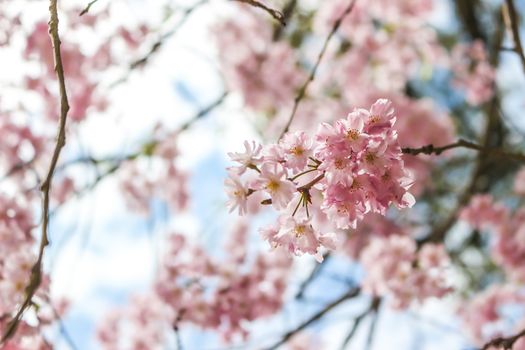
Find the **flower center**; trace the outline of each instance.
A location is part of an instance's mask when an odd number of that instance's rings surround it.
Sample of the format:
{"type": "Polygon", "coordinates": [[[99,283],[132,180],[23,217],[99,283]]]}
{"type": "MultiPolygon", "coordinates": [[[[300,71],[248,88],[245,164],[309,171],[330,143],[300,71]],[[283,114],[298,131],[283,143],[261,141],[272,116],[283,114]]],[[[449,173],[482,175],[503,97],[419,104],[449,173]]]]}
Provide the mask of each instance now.
{"type": "Polygon", "coordinates": [[[337,158],[336,160],[335,158],[334,164],[336,168],[336,169],[340,170],[345,168],[343,159],[337,158]]]}
{"type": "Polygon", "coordinates": [[[366,162],[370,163],[374,163],[377,158],[376,154],[369,152],[367,152],[365,156],[365,158],[366,162]]]}
{"type": "Polygon", "coordinates": [[[304,235],[306,231],[306,229],[305,225],[299,225],[295,226],[295,236],[298,238],[304,235]]]}
{"type": "Polygon", "coordinates": [[[355,129],[352,129],[347,132],[347,138],[351,140],[356,141],[359,137],[359,131],[355,129]]]}
{"type": "Polygon", "coordinates": [[[279,189],[280,185],[278,181],[272,180],[271,181],[270,180],[266,186],[266,188],[270,193],[274,193],[279,189]]]}
{"type": "Polygon", "coordinates": [[[375,115],[374,115],[370,117],[368,121],[371,125],[372,124],[379,122],[381,118],[379,116],[375,115]]]}
{"type": "Polygon", "coordinates": [[[304,153],[304,149],[300,146],[294,146],[290,151],[293,155],[298,156],[302,156],[304,153]]]}

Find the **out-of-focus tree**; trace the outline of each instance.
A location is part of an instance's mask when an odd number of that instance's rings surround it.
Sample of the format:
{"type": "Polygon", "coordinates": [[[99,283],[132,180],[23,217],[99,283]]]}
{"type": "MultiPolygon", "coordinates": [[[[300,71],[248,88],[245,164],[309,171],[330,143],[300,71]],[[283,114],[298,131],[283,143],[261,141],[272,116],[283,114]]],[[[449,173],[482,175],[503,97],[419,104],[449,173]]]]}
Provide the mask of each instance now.
{"type": "MultiPolygon", "coordinates": [[[[104,349],[191,349],[194,335],[214,333],[217,347],[305,349],[346,348],[367,319],[370,325],[364,347],[372,347],[376,322],[387,309],[402,312],[421,309],[430,301],[439,300],[458,316],[458,329],[473,345],[485,349],[525,349],[525,161],[524,124],[520,115],[523,104],[525,57],[521,38],[525,8],[520,1],[438,0],[252,0],[143,3],[138,7],[156,14],[131,21],[125,15],[133,5],[120,1],[95,0],[87,3],[0,1],[0,52],[4,75],[0,100],[0,278],[0,325],[2,349],[47,349],[57,346],[52,335],[59,332],[71,348],[79,348],[62,320],[74,303],[53,295],[53,275],[47,266],[49,245],[53,240],[52,222],[68,204],[92,193],[102,183],[112,178],[131,216],[154,217],[160,204],[167,221],[158,267],[147,291],[135,291],[127,304],[111,311],[98,321],[96,337],[104,349]],[[151,64],[162,71],[164,62],[155,60],[198,11],[207,8],[214,15],[198,25],[208,31],[216,53],[209,59],[222,83],[222,90],[196,92],[218,96],[186,120],[155,120],[139,141],[112,154],[96,152],[98,133],[90,129],[95,120],[115,138],[125,138],[125,125],[140,123],[118,109],[132,100],[124,89],[133,83],[148,112],[175,113],[147,100],[151,90],[136,83],[137,77],[148,77],[151,64]],[[238,149],[230,151],[223,189],[230,222],[213,248],[187,234],[182,226],[168,224],[191,210],[196,195],[189,185],[198,174],[182,163],[185,155],[178,142],[199,120],[215,117],[214,111],[225,104],[234,105],[257,137],[249,136],[238,149]],[[348,304],[365,305],[339,340],[324,336],[323,331],[308,333],[307,328],[348,304]],[[316,288],[325,296],[314,313],[259,341],[265,327],[275,332],[270,322],[291,307],[310,305],[309,290],[316,288]],[[323,289],[323,278],[342,285],[342,293],[323,289]],[[76,140],[86,132],[90,135],[87,147],[76,140]]],[[[177,86],[189,101],[196,97],[183,86],[177,86]]],[[[161,83],[154,93],[163,96],[161,83]]],[[[196,147],[202,140],[190,140],[196,147]]]]}

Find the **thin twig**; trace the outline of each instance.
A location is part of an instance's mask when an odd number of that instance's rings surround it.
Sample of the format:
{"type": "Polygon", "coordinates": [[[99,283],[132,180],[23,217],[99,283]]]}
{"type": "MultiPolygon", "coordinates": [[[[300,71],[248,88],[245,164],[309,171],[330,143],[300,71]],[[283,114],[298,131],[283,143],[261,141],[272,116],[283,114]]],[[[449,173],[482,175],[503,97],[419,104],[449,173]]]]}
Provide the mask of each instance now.
{"type": "Polygon", "coordinates": [[[278,139],[280,140],[288,131],[294,118],[300,103],[305,96],[307,89],[309,85],[315,78],[317,70],[327,49],[329,43],[337,31],[345,17],[351,12],[357,0],[351,0],[348,6],[338,19],[335,22],[329,34],[326,39],[314,65],[307,79],[301,87],[299,91],[294,100],[294,104],[291,113],[285,126],[278,139]]]}
{"type": "Polygon", "coordinates": [[[372,301],[369,306],[368,308],[367,308],[361,313],[357,316],[355,318],[351,328],[344,340],[342,345],[341,346],[341,350],[345,350],[345,349],[355,334],[358,328],[361,323],[365,318],[367,316],[373,311],[374,311],[374,301],[372,301]]]}
{"type": "Polygon", "coordinates": [[[83,16],[85,14],[90,10],[91,6],[97,2],[99,1],[97,0],[92,0],[79,14],[79,16],[83,16]]]}
{"type": "Polygon", "coordinates": [[[285,343],[296,334],[300,332],[323,317],[327,313],[345,301],[355,297],[360,293],[360,287],[352,287],[345,293],[340,297],[327,305],[321,310],[292,330],[287,332],[279,341],[269,347],[266,348],[266,350],[274,350],[278,348],[285,343]]]}
{"type": "Polygon", "coordinates": [[[66,90],[63,64],[60,49],[60,38],[58,32],[58,25],[57,0],[50,0],[49,10],[50,14],[49,27],[49,33],[53,48],[53,56],[55,64],[55,71],[58,79],[60,100],[60,113],[56,144],[46,176],[40,187],[42,194],[42,226],[41,239],[38,251],[38,258],[31,270],[30,280],[25,289],[25,298],[18,310],[15,316],[8,324],[0,342],[2,344],[14,335],[22,317],[25,311],[32,303],[32,298],[40,285],[42,278],[42,264],[45,248],[49,243],[48,230],[50,194],[53,176],[61,151],[65,144],[66,140],[66,123],[69,106],[66,90]]]}
{"type": "MultiPolygon", "coordinates": [[[[294,12],[295,8],[297,4],[297,0],[289,0],[289,1],[282,10],[283,20],[287,23],[288,21],[292,16],[294,12]]],[[[276,24],[274,28],[273,36],[272,37],[273,41],[277,41],[281,36],[283,32],[284,28],[284,26],[277,24],[276,24]]]]}
{"type": "Polygon", "coordinates": [[[50,305],[51,307],[56,320],[57,320],[59,327],[59,329],[60,333],[70,348],[71,350],[75,350],[79,349],[74,342],[72,337],[65,326],[63,319],[62,319],[57,311],[53,305],[50,305]]]}
{"type": "Polygon", "coordinates": [[[282,12],[271,8],[260,2],[256,0],[233,0],[231,1],[235,1],[248,4],[248,5],[259,8],[265,11],[276,20],[282,25],[280,26],[286,26],[286,22],[285,17],[282,12]]]}
{"type": "MultiPolygon", "coordinates": [[[[173,28],[159,37],[157,41],[155,41],[144,55],[138,59],[132,61],[129,65],[129,72],[137,68],[145,65],[150,59],[165,43],[169,38],[176,34],[179,29],[186,23],[192,13],[200,7],[208,2],[210,0],[201,0],[190,7],[184,10],[180,18],[173,28]]],[[[129,74],[127,74],[111,84],[110,87],[113,87],[122,83],[126,81],[129,74]]]]}
{"type": "Polygon", "coordinates": [[[301,284],[295,296],[296,299],[302,299],[308,286],[310,285],[321,272],[324,266],[326,266],[327,262],[327,260],[331,257],[330,252],[328,252],[323,255],[323,262],[322,264],[318,263],[315,264],[314,268],[310,274],[301,284]]]}
{"type": "Polygon", "coordinates": [[[525,71],[525,56],[522,44],[521,43],[519,28],[519,17],[513,0],[506,0],[506,8],[507,12],[505,17],[508,21],[508,25],[511,29],[514,45],[514,51],[519,55],[524,73],[525,71]]]}
{"type": "MultiPolygon", "coordinates": [[[[159,141],[157,140],[150,140],[144,143],[139,149],[139,151],[122,156],[113,156],[101,159],[97,159],[90,157],[84,157],[72,160],[58,167],[57,170],[63,170],[75,164],[91,164],[95,166],[104,165],[108,166],[105,171],[98,174],[93,182],[77,192],[75,196],[80,197],[94,188],[106,177],[116,172],[124,162],[137,159],[140,156],[144,154],[144,150],[155,148],[159,141]]],[[[172,134],[177,135],[191,127],[196,122],[209,114],[213,110],[222,104],[229,93],[226,91],[214,101],[201,109],[191,118],[178,127],[172,134]]]]}
{"type": "Polygon", "coordinates": [[[381,303],[381,299],[379,297],[375,297],[372,302],[371,305],[371,310],[373,318],[372,319],[365,347],[365,350],[371,350],[373,342],[375,332],[379,315],[379,307],[381,303]]]}

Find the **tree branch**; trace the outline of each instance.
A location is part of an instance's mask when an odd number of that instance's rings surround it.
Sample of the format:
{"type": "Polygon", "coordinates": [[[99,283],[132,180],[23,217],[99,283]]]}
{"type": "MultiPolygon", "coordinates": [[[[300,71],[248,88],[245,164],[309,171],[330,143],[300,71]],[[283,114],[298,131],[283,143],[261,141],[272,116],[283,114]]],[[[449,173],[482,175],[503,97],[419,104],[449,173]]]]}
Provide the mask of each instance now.
{"type": "Polygon", "coordinates": [[[525,329],[512,336],[506,337],[500,337],[493,339],[485,344],[481,349],[483,350],[487,350],[493,347],[499,348],[503,348],[505,350],[512,350],[513,345],[521,338],[525,336],[525,329]]]}
{"type": "Polygon", "coordinates": [[[515,153],[507,152],[498,148],[489,148],[460,138],[457,142],[443,146],[438,147],[431,144],[418,148],[402,148],[402,152],[405,154],[414,155],[422,154],[433,155],[431,154],[439,155],[444,152],[451,149],[458,148],[465,148],[469,149],[476,150],[483,154],[491,154],[515,160],[521,162],[525,162],[525,154],[519,153],[515,153]]]}
{"type": "Polygon", "coordinates": [[[278,139],[280,140],[289,130],[298,108],[300,103],[305,96],[307,89],[309,85],[315,78],[317,70],[322,60],[327,49],[329,43],[337,31],[345,17],[351,12],[357,0],[351,0],[348,6],[345,10],[335,22],[332,29],[327,37],[319,54],[317,58],[316,62],[311,71],[309,76],[300,89],[294,100],[294,104],[292,108],[292,111],[285,126],[278,139]]]}
{"type": "Polygon", "coordinates": [[[342,345],[341,346],[340,350],[345,350],[346,346],[348,345],[355,334],[359,326],[364,319],[371,313],[375,311],[378,306],[377,298],[374,298],[370,304],[368,308],[367,308],[355,318],[351,328],[349,332],[345,338],[342,345]]]}
{"type": "Polygon", "coordinates": [[[285,343],[296,334],[300,332],[323,317],[327,313],[345,301],[355,297],[360,293],[360,287],[352,287],[345,293],[340,297],[327,305],[321,310],[292,330],[287,332],[279,341],[269,347],[266,348],[266,350],[274,350],[278,348],[285,343]]]}
{"type": "Polygon", "coordinates": [[[53,176],[61,151],[65,144],[66,140],[66,123],[69,106],[65,83],[64,71],[60,49],[61,42],[58,32],[58,25],[57,0],[50,0],[49,10],[50,14],[49,27],[49,33],[53,48],[53,56],[55,64],[55,70],[59,84],[60,106],[60,113],[56,144],[46,176],[40,187],[42,194],[42,226],[41,239],[38,251],[38,258],[31,270],[30,280],[25,290],[25,298],[18,310],[15,316],[8,324],[0,342],[2,344],[14,335],[22,317],[25,311],[32,303],[32,298],[40,285],[42,278],[42,264],[45,247],[49,244],[48,230],[49,220],[49,208],[50,194],[53,176]]]}
{"type": "MultiPolygon", "coordinates": [[[[144,66],[155,53],[165,44],[166,40],[175,34],[186,22],[191,14],[197,9],[208,2],[208,0],[201,0],[196,3],[192,6],[184,10],[179,21],[175,24],[173,28],[159,37],[157,41],[154,42],[148,50],[146,54],[139,58],[133,61],[129,65],[129,72],[139,67],[144,66]]],[[[111,84],[110,87],[116,86],[126,81],[129,75],[126,75],[111,84]]]]}
{"type": "Polygon", "coordinates": [[[92,1],[88,3],[88,4],[79,14],[79,16],[83,16],[85,14],[90,10],[91,6],[97,2],[99,1],[97,0],[92,0],[92,1]]]}
{"type": "Polygon", "coordinates": [[[307,288],[311,283],[321,272],[324,266],[326,266],[327,261],[330,257],[331,256],[330,252],[326,252],[328,253],[323,254],[323,263],[316,263],[313,269],[308,277],[303,281],[299,287],[298,291],[295,296],[296,299],[302,299],[304,296],[305,292],[307,288]]]}
{"type": "Polygon", "coordinates": [[[259,8],[265,11],[276,20],[282,25],[280,26],[286,26],[286,21],[285,17],[282,12],[271,8],[260,2],[256,0],[233,0],[231,1],[235,1],[248,4],[249,5],[259,8]]]}
{"type": "Polygon", "coordinates": [[[525,56],[521,42],[519,30],[519,17],[513,0],[506,0],[505,15],[504,17],[512,33],[514,45],[513,51],[514,51],[519,55],[524,73],[525,71],[525,56]]]}

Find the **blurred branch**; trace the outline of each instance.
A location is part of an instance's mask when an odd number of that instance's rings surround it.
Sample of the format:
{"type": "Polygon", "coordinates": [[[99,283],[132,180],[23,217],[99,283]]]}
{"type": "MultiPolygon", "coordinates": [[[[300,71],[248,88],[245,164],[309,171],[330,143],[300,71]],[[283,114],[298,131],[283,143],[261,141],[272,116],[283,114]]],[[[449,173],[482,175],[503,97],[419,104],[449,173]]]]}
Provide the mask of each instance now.
{"type": "MultiPolygon", "coordinates": [[[[297,4],[297,0],[290,0],[286,5],[283,10],[282,12],[283,16],[283,19],[286,24],[293,14],[295,8],[297,4]]],[[[280,25],[275,25],[273,35],[273,40],[276,41],[280,38],[283,32],[284,26],[280,25]]]]}
{"type": "Polygon", "coordinates": [[[444,152],[451,149],[458,148],[465,148],[469,149],[476,150],[483,154],[490,154],[507,158],[515,160],[521,162],[525,162],[525,154],[519,153],[513,153],[504,151],[498,148],[489,148],[485,146],[474,143],[460,138],[457,142],[443,146],[437,147],[431,144],[418,148],[402,148],[402,153],[412,155],[425,154],[430,155],[432,154],[439,155],[444,152]]]}
{"type": "Polygon", "coordinates": [[[352,287],[345,293],[340,297],[327,305],[321,310],[292,330],[287,332],[279,341],[272,345],[266,348],[266,350],[273,350],[277,349],[284,344],[295,335],[303,330],[320,319],[326,314],[333,309],[342,303],[346,301],[359,295],[360,291],[360,287],[352,287]]]}
{"type": "MultiPolygon", "coordinates": [[[[201,6],[207,3],[209,0],[201,0],[192,6],[184,10],[179,21],[175,24],[173,28],[159,37],[142,57],[133,61],[129,65],[129,72],[139,67],[144,66],[157,51],[164,45],[166,41],[176,33],[186,22],[192,13],[201,6]]],[[[110,86],[113,87],[122,83],[126,81],[128,77],[128,73],[126,75],[111,84],[110,86]]]]}
{"type": "Polygon", "coordinates": [[[40,285],[42,278],[42,262],[45,248],[49,243],[48,234],[50,193],[53,175],[62,149],[66,141],[66,123],[69,106],[65,83],[64,71],[60,49],[60,38],[58,32],[58,25],[57,0],[50,0],[49,8],[50,16],[49,25],[49,33],[53,48],[53,55],[55,66],[55,70],[59,84],[60,106],[60,112],[57,139],[47,174],[40,187],[43,196],[42,203],[42,226],[41,239],[38,251],[38,258],[31,270],[30,280],[25,290],[25,298],[18,310],[14,318],[10,321],[5,330],[0,343],[4,343],[14,335],[21,319],[25,311],[32,303],[32,298],[40,285]]]}
{"type": "Polygon", "coordinates": [[[313,269],[310,274],[301,284],[298,291],[295,296],[296,299],[302,299],[306,290],[306,289],[311,283],[321,272],[326,263],[327,259],[331,256],[329,252],[328,252],[323,255],[323,263],[316,263],[313,269]]]}
{"type": "Polygon", "coordinates": [[[525,56],[521,42],[519,30],[519,18],[518,13],[515,7],[514,0],[506,0],[506,5],[504,8],[504,18],[507,25],[510,29],[512,34],[514,45],[513,51],[514,51],[519,55],[524,73],[525,71],[525,56]]]}
{"type": "MultiPolygon", "coordinates": [[[[93,183],[82,189],[76,194],[79,196],[95,187],[101,181],[108,176],[116,172],[125,161],[133,160],[155,148],[159,142],[159,140],[149,140],[143,144],[137,152],[132,153],[122,156],[115,156],[98,159],[91,157],[84,157],[72,160],[59,166],[57,170],[63,170],[75,164],[91,164],[95,166],[106,165],[110,166],[105,171],[97,175],[97,176],[93,183]]],[[[196,122],[206,116],[217,107],[220,106],[228,95],[228,91],[224,91],[217,99],[201,109],[191,118],[178,127],[171,135],[177,135],[191,127],[196,122]]]]}
{"type": "Polygon", "coordinates": [[[370,326],[369,332],[367,338],[365,350],[369,350],[371,349],[379,315],[379,309],[381,302],[382,298],[381,300],[379,297],[374,297],[371,304],[370,309],[370,313],[371,312],[373,317],[370,326]]]}
{"type": "Polygon", "coordinates": [[[282,12],[279,11],[271,8],[260,2],[256,0],[233,0],[231,1],[235,1],[247,4],[251,6],[259,8],[265,11],[276,20],[282,25],[280,26],[285,26],[286,22],[285,17],[282,12]]]}
{"type": "Polygon", "coordinates": [[[65,341],[68,345],[71,350],[75,350],[79,349],[76,345],[66,327],[63,320],[53,305],[52,306],[50,300],[49,302],[51,307],[56,320],[57,320],[59,328],[59,331],[65,341]]]}
{"type": "Polygon", "coordinates": [[[494,347],[498,348],[502,348],[505,350],[512,350],[514,343],[515,343],[521,338],[525,336],[525,329],[512,336],[506,337],[500,337],[493,339],[485,344],[481,349],[486,350],[490,349],[494,347]]]}
{"type": "Polygon", "coordinates": [[[372,312],[378,307],[377,300],[380,300],[376,298],[374,298],[370,304],[368,308],[367,308],[355,318],[351,328],[349,332],[345,338],[342,345],[341,346],[340,350],[345,350],[346,346],[348,345],[355,334],[358,328],[361,323],[365,318],[367,316],[372,312]]]}
{"type": "Polygon", "coordinates": [[[476,16],[476,10],[479,4],[479,0],[458,0],[454,2],[456,6],[456,10],[466,30],[469,34],[472,39],[481,39],[486,42],[486,38],[479,25],[476,16]]]}
{"type": "Polygon", "coordinates": [[[83,16],[85,14],[90,10],[91,6],[97,2],[99,1],[97,0],[92,0],[92,1],[88,3],[88,4],[79,14],[79,16],[83,16]]]}
{"type": "Polygon", "coordinates": [[[307,89],[309,85],[315,78],[317,70],[322,60],[327,49],[329,43],[337,31],[345,17],[351,12],[357,0],[351,0],[348,6],[335,22],[329,34],[325,40],[323,46],[311,71],[307,79],[301,87],[299,91],[294,100],[294,104],[292,108],[292,111],[284,128],[279,137],[279,140],[288,132],[296,113],[300,103],[305,96],[307,89]]]}
{"type": "MultiPolygon", "coordinates": [[[[461,193],[457,197],[456,205],[452,209],[444,220],[430,232],[428,236],[418,242],[419,246],[427,242],[438,242],[442,241],[447,233],[457,220],[457,216],[460,209],[469,202],[470,198],[476,193],[486,191],[490,188],[490,181],[486,181],[480,185],[480,180],[491,169],[496,168],[493,163],[486,157],[484,152],[479,152],[474,169],[467,184],[461,193]]],[[[498,148],[503,145],[505,134],[498,111],[498,107],[500,103],[497,93],[495,93],[491,101],[485,107],[486,122],[482,144],[484,150],[498,148]]],[[[478,4],[478,0],[457,0],[455,4],[466,29],[474,39],[480,39],[487,43],[486,36],[482,33],[475,13],[475,9],[478,4]]],[[[493,35],[493,49],[490,56],[490,62],[496,69],[499,64],[499,48],[503,39],[503,26],[501,13],[497,15],[498,24],[493,35]]],[[[496,91],[496,86],[494,81],[494,88],[496,91]]]]}

